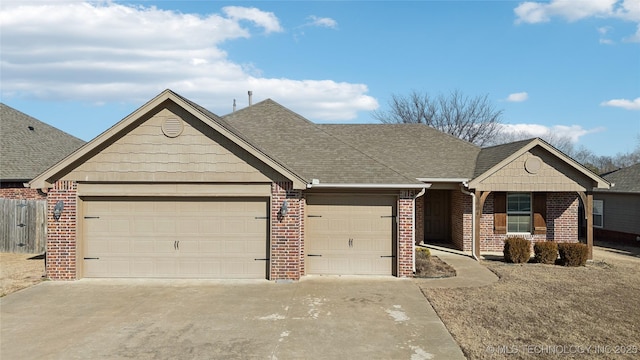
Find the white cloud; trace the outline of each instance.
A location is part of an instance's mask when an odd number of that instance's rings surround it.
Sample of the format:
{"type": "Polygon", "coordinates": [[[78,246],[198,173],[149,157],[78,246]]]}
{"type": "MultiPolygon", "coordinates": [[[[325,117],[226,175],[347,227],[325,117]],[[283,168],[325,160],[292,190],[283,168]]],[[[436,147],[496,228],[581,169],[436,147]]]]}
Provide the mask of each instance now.
{"type": "Polygon", "coordinates": [[[513,135],[514,139],[523,139],[535,137],[539,137],[544,139],[549,138],[558,139],[565,138],[569,139],[574,143],[578,142],[581,137],[586,135],[603,131],[605,129],[600,127],[592,129],[586,129],[579,125],[560,125],[548,126],[537,124],[501,124],[502,130],[508,134],[513,135]]]}
{"type": "MultiPolygon", "coordinates": [[[[574,22],[580,20],[594,17],[598,18],[615,19],[637,23],[640,23],[640,0],[634,0],[552,0],[549,2],[538,2],[528,1],[520,3],[514,10],[516,17],[515,23],[539,23],[548,22],[553,18],[562,18],[570,22],[574,22]]],[[[636,34],[632,39],[636,37],[640,38],[640,34],[636,34]]],[[[603,43],[608,43],[606,39],[603,43]]]]}
{"type": "Polygon", "coordinates": [[[309,26],[313,26],[330,28],[335,29],[337,28],[338,24],[335,20],[330,18],[324,17],[318,17],[314,15],[312,15],[307,18],[311,21],[304,25],[309,26]]]}
{"type": "Polygon", "coordinates": [[[612,17],[625,16],[627,12],[622,12],[618,15],[614,10],[614,6],[619,0],[582,0],[578,1],[572,0],[553,0],[550,2],[525,2],[520,4],[514,10],[517,16],[517,22],[532,23],[548,22],[553,17],[561,17],[571,21],[575,21],[589,17],[612,17]]]}
{"type": "Polygon", "coordinates": [[[623,99],[614,99],[607,101],[601,103],[601,106],[619,107],[628,110],[640,110],[640,97],[637,98],[633,100],[623,99]]]}
{"type": "Polygon", "coordinates": [[[520,92],[518,93],[513,93],[508,96],[506,100],[506,101],[513,102],[522,102],[527,100],[528,98],[528,93],[526,92],[520,92]]]}
{"type": "Polygon", "coordinates": [[[358,111],[371,111],[378,107],[377,101],[367,94],[367,85],[329,80],[302,80],[265,77],[255,65],[234,63],[220,47],[222,43],[252,36],[252,27],[245,27],[246,20],[266,33],[275,33],[283,30],[276,15],[254,8],[224,7],[221,14],[198,15],[164,10],[153,7],[126,5],[110,2],[48,2],[4,2],[0,14],[0,31],[2,35],[0,66],[2,77],[1,96],[6,97],[20,97],[53,100],[70,100],[97,103],[119,102],[142,103],[168,87],[221,114],[230,112],[233,98],[237,98],[239,107],[246,103],[247,90],[254,90],[254,102],[269,97],[314,120],[346,120],[356,118],[358,111]]]}
{"type": "Polygon", "coordinates": [[[250,8],[235,6],[227,6],[222,9],[225,14],[231,19],[236,21],[247,20],[252,22],[259,26],[264,28],[266,33],[275,32],[279,32],[283,31],[275,14],[262,11],[256,8],[250,8]]]}

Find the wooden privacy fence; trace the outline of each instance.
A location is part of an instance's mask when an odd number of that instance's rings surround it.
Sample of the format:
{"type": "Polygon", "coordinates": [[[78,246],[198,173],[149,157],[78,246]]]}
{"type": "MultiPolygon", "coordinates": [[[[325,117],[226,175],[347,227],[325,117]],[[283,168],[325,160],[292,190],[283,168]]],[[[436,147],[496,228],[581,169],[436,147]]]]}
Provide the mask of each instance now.
{"type": "Polygon", "coordinates": [[[21,200],[0,198],[0,251],[12,253],[44,253],[46,248],[46,200],[21,200]]]}

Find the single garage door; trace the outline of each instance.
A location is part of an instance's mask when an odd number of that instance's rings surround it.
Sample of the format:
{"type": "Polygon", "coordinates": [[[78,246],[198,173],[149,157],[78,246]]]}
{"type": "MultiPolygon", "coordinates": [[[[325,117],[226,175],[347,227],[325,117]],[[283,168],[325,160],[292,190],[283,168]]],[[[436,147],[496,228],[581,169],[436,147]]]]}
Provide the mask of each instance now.
{"type": "Polygon", "coordinates": [[[160,199],[140,198],[136,199],[98,198],[83,199],[84,277],[182,278],[266,278],[268,265],[267,210],[267,199],[160,199]]]}
{"type": "Polygon", "coordinates": [[[307,274],[329,274],[344,275],[351,274],[374,275],[392,275],[394,271],[395,257],[395,230],[396,196],[371,195],[363,196],[342,195],[328,196],[315,195],[307,197],[307,217],[305,226],[307,232],[305,244],[307,274]]]}

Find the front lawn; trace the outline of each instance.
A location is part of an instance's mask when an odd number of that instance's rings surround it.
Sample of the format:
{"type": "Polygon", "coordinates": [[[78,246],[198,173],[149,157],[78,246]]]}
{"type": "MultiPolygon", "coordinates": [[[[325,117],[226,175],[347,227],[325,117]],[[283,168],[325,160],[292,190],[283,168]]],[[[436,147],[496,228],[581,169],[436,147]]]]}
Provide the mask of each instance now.
{"type": "Polygon", "coordinates": [[[423,289],[424,293],[468,358],[473,359],[496,358],[531,358],[549,357],[578,358],[619,359],[640,357],[640,255],[636,253],[616,253],[597,246],[594,250],[594,261],[577,268],[538,264],[508,264],[498,260],[484,260],[483,264],[501,278],[497,283],[485,287],[445,289],[423,289]]]}

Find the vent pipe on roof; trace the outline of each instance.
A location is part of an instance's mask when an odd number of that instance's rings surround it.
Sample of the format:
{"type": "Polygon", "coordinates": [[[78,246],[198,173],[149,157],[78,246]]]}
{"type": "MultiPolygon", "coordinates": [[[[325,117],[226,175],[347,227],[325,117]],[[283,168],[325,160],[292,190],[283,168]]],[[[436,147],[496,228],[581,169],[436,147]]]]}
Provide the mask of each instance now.
{"type": "Polygon", "coordinates": [[[233,112],[237,111],[236,110],[236,99],[233,99],[233,112]]]}
{"type": "Polygon", "coordinates": [[[252,91],[248,91],[248,103],[250,107],[252,104],[252,91]]]}

